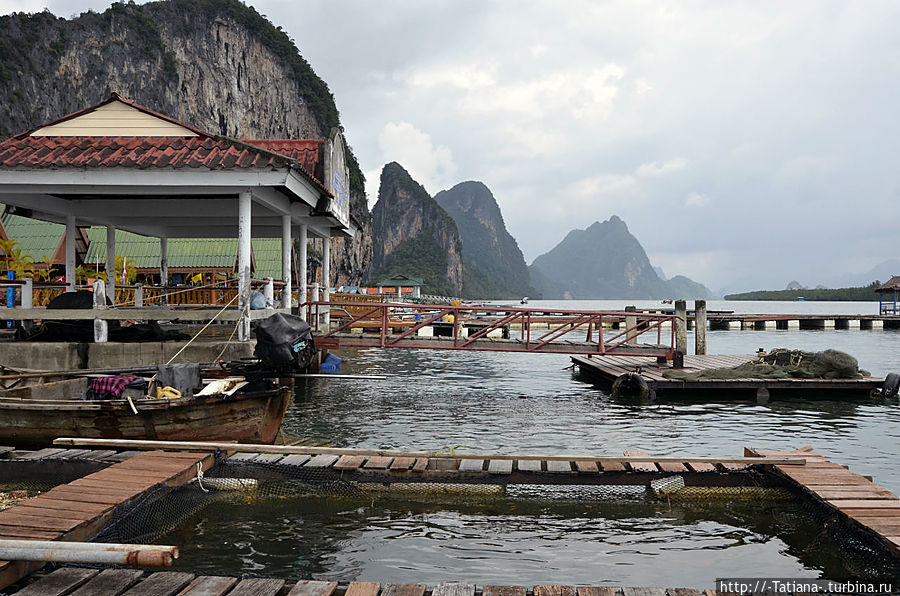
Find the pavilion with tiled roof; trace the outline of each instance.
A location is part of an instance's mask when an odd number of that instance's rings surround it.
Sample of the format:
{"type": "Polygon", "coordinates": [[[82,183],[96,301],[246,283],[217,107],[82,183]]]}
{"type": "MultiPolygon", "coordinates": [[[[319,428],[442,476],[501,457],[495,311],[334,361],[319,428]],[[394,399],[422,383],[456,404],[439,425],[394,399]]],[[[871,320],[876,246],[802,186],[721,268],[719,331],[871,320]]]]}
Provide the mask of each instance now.
{"type": "MultiPolygon", "coordinates": [[[[282,238],[283,280],[290,289],[291,236],[298,236],[299,290],[305,296],[305,254],[308,234],[324,239],[323,271],[326,287],[329,273],[329,237],[354,235],[349,213],[348,175],[343,137],[337,128],[325,140],[239,140],[215,135],[140,106],[114,93],[106,101],[0,142],[0,201],[10,206],[12,214],[66,224],[66,280],[74,289],[76,229],[87,226],[107,227],[107,259],[114,259],[116,229],[160,239],[161,279],[167,279],[168,238],[238,238],[239,306],[242,310],[249,300],[251,238],[282,238]]],[[[240,338],[249,339],[249,317],[239,329],[240,338]]]]}

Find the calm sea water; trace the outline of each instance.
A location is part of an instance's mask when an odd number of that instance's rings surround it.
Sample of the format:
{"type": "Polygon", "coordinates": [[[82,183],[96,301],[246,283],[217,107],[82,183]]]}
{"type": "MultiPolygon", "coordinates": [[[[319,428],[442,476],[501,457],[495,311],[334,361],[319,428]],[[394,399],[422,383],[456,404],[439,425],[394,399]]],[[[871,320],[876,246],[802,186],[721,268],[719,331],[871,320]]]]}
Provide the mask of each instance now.
{"type": "MultiPolygon", "coordinates": [[[[831,547],[827,533],[799,507],[789,504],[723,507],[666,507],[644,502],[618,507],[609,503],[498,502],[488,503],[333,502],[307,499],[250,506],[227,504],[211,509],[177,536],[184,541],[182,565],[299,577],[414,582],[463,581],[524,584],[609,582],[630,585],[670,585],[711,586],[714,578],[732,573],[747,576],[856,576],[874,573],[831,547]]],[[[740,456],[745,445],[782,449],[811,445],[818,451],[900,493],[900,405],[864,399],[783,400],[761,405],[726,394],[699,402],[673,400],[641,405],[619,401],[573,376],[567,356],[415,350],[340,350],[343,374],[385,374],[386,380],[311,379],[300,383],[284,426],[287,432],[337,446],[543,453],[619,454],[625,449],[642,449],[657,455],[740,456]]],[[[853,354],[874,375],[900,371],[900,331],[828,330],[820,331],[709,331],[709,353],[740,354],[779,347],[815,350],[834,348],[853,354]]],[[[756,313],[873,314],[878,303],[791,303],[709,302],[709,309],[756,313]]],[[[552,303],[532,301],[531,307],[620,309],[629,304],[650,307],[659,304],[617,301],[552,303]]]]}

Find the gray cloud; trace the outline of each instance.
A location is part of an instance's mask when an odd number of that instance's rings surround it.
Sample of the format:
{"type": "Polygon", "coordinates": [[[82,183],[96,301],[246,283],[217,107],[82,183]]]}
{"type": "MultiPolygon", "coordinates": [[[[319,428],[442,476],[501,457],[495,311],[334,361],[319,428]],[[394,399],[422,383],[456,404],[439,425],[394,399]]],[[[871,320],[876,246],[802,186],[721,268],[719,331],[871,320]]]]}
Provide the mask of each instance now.
{"type": "MultiPolygon", "coordinates": [[[[619,214],[667,275],[686,274],[714,288],[731,285],[780,287],[794,277],[810,285],[836,274],[864,271],[893,255],[898,241],[898,105],[900,46],[895,31],[900,5],[892,2],[687,2],[529,2],[308,0],[303,3],[261,0],[252,4],[286,30],[335,95],[350,141],[371,181],[386,161],[399,160],[432,194],[468,178],[485,181],[497,197],[509,227],[529,261],[556,244],[571,229],[619,214]]],[[[66,15],[93,2],[49,2],[50,10],[66,15]]],[[[3,9],[40,10],[42,2],[0,2],[3,9]]]]}

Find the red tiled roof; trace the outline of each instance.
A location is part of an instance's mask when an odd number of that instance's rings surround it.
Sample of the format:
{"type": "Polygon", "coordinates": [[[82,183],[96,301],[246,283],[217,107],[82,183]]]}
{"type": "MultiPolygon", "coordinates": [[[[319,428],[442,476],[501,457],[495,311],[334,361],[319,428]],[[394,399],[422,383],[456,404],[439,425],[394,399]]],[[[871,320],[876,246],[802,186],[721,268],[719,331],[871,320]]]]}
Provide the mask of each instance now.
{"type": "Polygon", "coordinates": [[[319,139],[304,140],[282,139],[245,139],[241,141],[275,153],[283,155],[300,162],[306,172],[317,178],[321,177],[319,166],[320,148],[324,141],[319,139]]]}
{"type": "Polygon", "coordinates": [[[291,160],[287,157],[239,142],[224,138],[198,137],[33,137],[12,137],[0,144],[0,168],[48,167],[53,168],[79,167],[188,168],[223,169],[234,168],[281,168],[291,166],[291,160]]]}
{"type": "Polygon", "coordinates": [[[153,168],[204,168],[212,170],[238,168],[284,168],[297,166],[316,187],[330,196],[319,178],[319,150],[322,140],[264,140],[242,141],[214,135],[143,107],[113,93],[107,100],[39,127],[53,125],[82,115],[114,101],[120,101],[138,110],[186,128],[199,135],[195,137],[123,137],[31,136],[29,131],[0,142],[0,168],[130,167],[142,169],[153,168]]]}

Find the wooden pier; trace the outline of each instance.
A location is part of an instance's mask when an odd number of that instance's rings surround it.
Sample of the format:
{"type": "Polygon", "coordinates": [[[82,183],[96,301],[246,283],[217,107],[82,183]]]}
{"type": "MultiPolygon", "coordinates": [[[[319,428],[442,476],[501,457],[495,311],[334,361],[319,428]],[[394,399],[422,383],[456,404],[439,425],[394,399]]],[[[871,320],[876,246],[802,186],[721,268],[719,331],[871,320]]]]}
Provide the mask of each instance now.
{"type": "MultiPolygon", "coordinates": [[[[583,377],[604,386],[610,386],[620,376],[626,373],[638,372],[648,385],[651,398],[657,396],[668,396],[713,395],[717,398],[755,398],[763,400],[774,394],[782,396],[804,392],[815,392],[817,396],[838,395],[868,396],[872,390],[881,388],[885,380],[875,377],[861,377],[850,379],[820,379],[788,378],[784,379],[754,378],[679,380],[666,378],[663,374],[666,370],[672,370],[671,363],[660,365],[655,358],[624,357],[611,356],[572,356],[571,360],[583,377]]],[[[706,369],[734,367],[744,363],[756,360],[756,355],[685,355],[683,371],[698,372],[706,369]]]]}
{"type": "Polygon", "coordinates": [[[872,478],[851,472],[848,467],[831,462],[808,447],[793,451],[769,451],[746,447],[745,454],[749,456],[774,457],[802,457],[806,460],[803,466],[792,464],[777,464],[772,468],[805,496],[841,519],[846,520],[883,543],[895,556],[900,557],[900,501],[892,492],[873,482],[872,478]]]}
{"type": "Polygon", "coordinates": [[[673,596],[714,596],[716,591],[681,588],[640,588],[603,586],[537,585],[532,587],[492,585],[478,586],[466,583],[437,584],[430,589],[425,584],[403,583],[353,582],[341,584],[322,581],[288,581],[270,578],[249,578],[241,579],[225,576],[198,576],[183,572],[159,572],[147,574],[132,570],[62,568],[17,592],[16,596],[77,596],[95,595],[116,596],[386,596],[577,596],[673,596]]]}
{"type": "MultiPolygon", "coordinates": [[[[66,461],[90,460],[108,467],[0,512],[0,538],[86,540],[95,534],[111,516],[114,508],[138,499],[156,485],[181,485],[196,477],[198,463],[211,474],[215,452],[225,447],[238,450],[223,461],[251,473],[254,465],[261,465],[268,477],[277,468],[300,468],[333,473],[344,480],[374,480],[380,484],[399,482],[445,482],[505,484],[599,484],[648,486],[652,480],[679,475],[687,486],[757,486],[761,478],[768,478],[772,487],[788,488],[799,498],[819,507],[867,540],[884,548],[885,555],[900,558],[900,501],[893,493],[806,447],[795,451],[769,451],[748,447],[741,457],[654,456],[639,450],[625,452],[624,456],[574,455],[470,454],[282,446],[196,443],[190,451],[160,451],[108,453],[114,449],[97,450],[56,448],[27,453],[5,452],[12,460],[49,461],[68,455],[66,461]]],[[[188,572],[149,572],[135,569],[70,567],[27,577],[38,565],[0,562],[0,588],[18,596],[152,595],[291,596],[711,596],[715,591],[685,588],[552,585],[521,586],[477,585],[464,582],[428,586],[418,583],[331,582],[199,575],[188,572]]],[[[158,442],[126,442],[125,449],[154,447],[158,442]]],[[[168,443],[172,449],[185,448],[177,443],[168,443]]],[[[70,439],[63,442],[73,443],[90,440],[70,439]]]]}
{"type": "MultiPolygon", "coordinates": [[[[21,539],[85,541],[95,535],[111,517],[115,508],[133,501],[158,484],[179,485],[196,476],[198,463],[207,469],[215,462],[213,454],[184,452],[170,453],[152,451],[135,456],[67,484],[61,485],[11,508],[0,512],[0,538],[21,539]]],[[[0,561],[0,589],[25,576],[43,564],[0,561]]]]}

